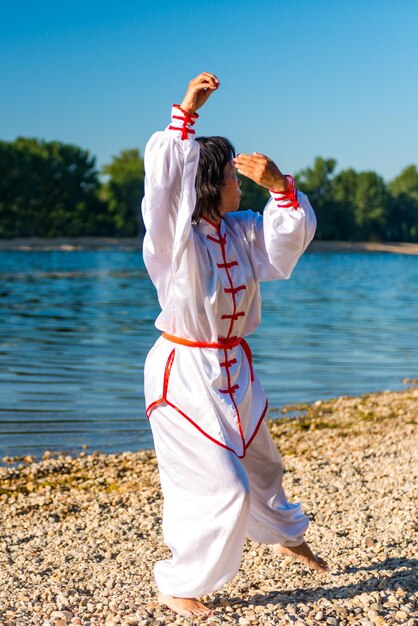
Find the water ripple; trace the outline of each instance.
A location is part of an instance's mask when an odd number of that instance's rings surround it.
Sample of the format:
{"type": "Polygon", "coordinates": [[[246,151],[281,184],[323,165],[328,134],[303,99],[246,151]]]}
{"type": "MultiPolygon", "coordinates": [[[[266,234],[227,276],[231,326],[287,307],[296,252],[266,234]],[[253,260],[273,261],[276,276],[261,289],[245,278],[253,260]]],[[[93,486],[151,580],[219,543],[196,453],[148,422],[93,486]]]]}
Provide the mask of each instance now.
{"type": "MultiPolygon", "coordinates": [[[[89,251],[0,251],[0,455],[31,454],[38,456],[46,449],[79,452],[84,445],[110,452],[152,447],[152,436],[145,416],[142,379],[145,356],[159,334],[153,324],[159,310],[155,291],[149,280],[139,253],[113,250],[89,251]]],[[[416,349],[418,330],[418,257],[375,253],[308,253],[299,263],[290,281],[271,282],[262,285],[263,319],[261,327],[250,339],[256,367],[268,393],[271,407],[293,402],[307,402],[322,398],[401,388],[403,377],[416,378],[418,374],[418,353],[416,349]]]]}

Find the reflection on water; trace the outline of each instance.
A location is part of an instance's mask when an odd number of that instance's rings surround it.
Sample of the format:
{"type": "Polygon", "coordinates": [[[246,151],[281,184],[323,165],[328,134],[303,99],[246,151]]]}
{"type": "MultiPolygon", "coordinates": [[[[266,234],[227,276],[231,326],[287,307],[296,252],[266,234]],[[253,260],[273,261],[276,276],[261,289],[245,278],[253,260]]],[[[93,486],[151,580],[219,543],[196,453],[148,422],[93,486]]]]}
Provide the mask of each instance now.
{"type": "MultiPolygon", "coordinates": [[[[45,449],[79,452],[83,444],[108,452],[152,447],[152,438],[144,412],[142,378],[145,355],[159,334],[152,324],[159,310],[155,291],[148,278],[139,252],[111,251],[54,251],[22,252],[0,251],[0,455],[31,454],[39,457],[45,449]]],[[[418,355],[417,345],[418,257],[377,253],[308,253],[299,263],[291,280],[263,284],[263,324],[250,340],[256,366],[268,393],[271,406],[385,389],[401,389],[403,377],[417,377],[418,355]]]]}

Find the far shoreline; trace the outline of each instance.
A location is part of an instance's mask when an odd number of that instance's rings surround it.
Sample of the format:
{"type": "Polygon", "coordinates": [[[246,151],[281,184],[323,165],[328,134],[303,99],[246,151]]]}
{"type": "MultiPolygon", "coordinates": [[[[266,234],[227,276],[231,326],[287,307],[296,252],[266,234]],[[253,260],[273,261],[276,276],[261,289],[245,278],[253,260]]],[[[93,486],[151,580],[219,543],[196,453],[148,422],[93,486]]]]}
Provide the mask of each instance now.
{"type": "MultiPolygon", "coordinates": [[[[113,249],[123,251],[140,251],[142,247],[142,237],[132,238],[96,237],[69,237],[47,238],[32,237],[26,238],[0,239],[0,251],[63,251],[96,250],[113,249]]],[[[418,243],[388,242],[365,242],[331,241],[314,240],[307,248],[307,252],[317,253],[330,252],[358,253],[365,252],[390,253],[412,255],[418,255],[418,243]]]]}

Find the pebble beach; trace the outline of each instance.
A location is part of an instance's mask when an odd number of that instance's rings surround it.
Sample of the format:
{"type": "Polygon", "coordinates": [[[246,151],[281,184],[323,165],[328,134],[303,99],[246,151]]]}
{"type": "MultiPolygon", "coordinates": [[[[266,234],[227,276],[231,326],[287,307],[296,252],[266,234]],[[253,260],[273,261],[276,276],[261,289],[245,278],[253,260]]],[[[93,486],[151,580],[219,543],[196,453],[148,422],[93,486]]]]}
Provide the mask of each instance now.
{"type": "Polygon", "coordinates": [[[299,562],[273,554],[272,548],[247,541],[241,567],[234,580],[217,592],[202,599],[213,611],[208,617],[184,618],[158,605],[152,567],[158,559],[170,557],[161,534],[162,501],[155,454],[152,450],[114,454],[85,451],[75,458],[47,450],[42,459],[5,457],[0,472],[0,626],[64,626],[68,624],[119,626],[141,626],[159,624],[236,624],[240,626],[295,625],[418,626],[418,562],[416,506],[418,491],[418,383],[411,380],[405,391],[376,393],[357,397],[346,396],[309,405],[295,405],[269,411],[268,425],[286,466],[284,483],[289,501],[300,501],[311,522],[306,538],[311,547],[327,560],[331,569],[325,575],[305,569],[299,562]]]}

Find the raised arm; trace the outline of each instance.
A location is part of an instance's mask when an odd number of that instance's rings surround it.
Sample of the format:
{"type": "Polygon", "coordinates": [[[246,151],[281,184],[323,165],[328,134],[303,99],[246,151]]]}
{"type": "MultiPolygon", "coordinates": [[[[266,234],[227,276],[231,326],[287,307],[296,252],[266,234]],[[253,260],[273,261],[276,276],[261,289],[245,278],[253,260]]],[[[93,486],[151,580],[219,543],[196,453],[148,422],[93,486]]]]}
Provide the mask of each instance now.
{"type": "Polygon", "coordinates": [[[283,175],[275,163],[264,155],[257,153],[238,155],[235,160],[235,165],[239,173],[250,178],[260,185],[269,189],[271,197],[266,206],[262,215],[248,212],[243,222],[246,230],[246,237],[250,244],[252,261],[258,279],[262,281],[289,278],[298,260],[313,238],[316,227],[316,217],[306,195],[297,190],[292,177],[283,175]]]}
{"type": "Polygon", "coordinates": [[[191,81],[180,105],[173,105],[171,122],[165,130],[154,133],[147,144],[144,157],[145,165],[145,193],[142,205],[142,211],[146,232],[143,248],[143,254],[146,265],[152,279],[158,290],[164,287],[173,262],[180,254],[190,235],[192,214],[195,206],[195,180],[199,157],[199,145],[194,139],[193,125],[199,116],[196,112],[219,86],[219,81],[214,75],[204,72],[191,81]]]}

